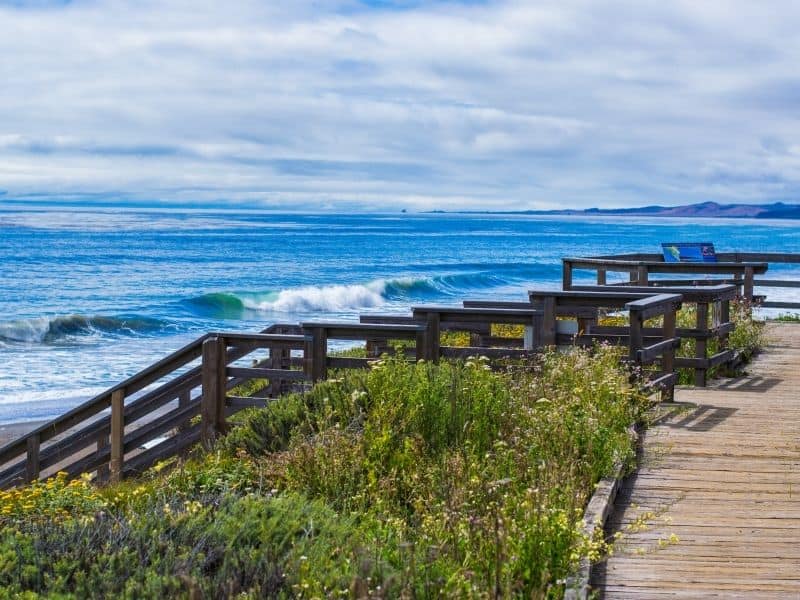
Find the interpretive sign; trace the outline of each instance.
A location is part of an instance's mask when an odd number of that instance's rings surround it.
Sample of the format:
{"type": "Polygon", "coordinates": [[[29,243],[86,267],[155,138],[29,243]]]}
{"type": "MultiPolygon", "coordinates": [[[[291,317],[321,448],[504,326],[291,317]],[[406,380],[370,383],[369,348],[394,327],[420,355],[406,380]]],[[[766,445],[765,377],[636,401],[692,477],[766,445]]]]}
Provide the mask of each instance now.
{"type": "Polygon", "coordinates": [[[717,259],[713,243],[662,243],[664,261],[673,263],[678,262],[717,262],[717,259]]]}

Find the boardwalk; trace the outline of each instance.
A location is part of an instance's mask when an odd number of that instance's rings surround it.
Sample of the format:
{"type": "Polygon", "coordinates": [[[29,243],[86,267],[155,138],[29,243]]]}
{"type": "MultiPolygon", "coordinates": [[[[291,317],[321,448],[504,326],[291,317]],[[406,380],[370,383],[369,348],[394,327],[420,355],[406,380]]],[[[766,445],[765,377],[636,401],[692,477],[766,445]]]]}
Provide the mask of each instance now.
{"type": "Polygon", "coordinates": [[[622,488],[608,528],[626,532],[618,550],[605,566],[596,568],[592,587],[604,591],[605,598],[800,598],[800,325],[788,324],[772,328],[773,344],[750,367],[748,377],[704,389],[678,390],[676,401],[692,405],[668,416],[647,434],[641,468],[622,488]]]}

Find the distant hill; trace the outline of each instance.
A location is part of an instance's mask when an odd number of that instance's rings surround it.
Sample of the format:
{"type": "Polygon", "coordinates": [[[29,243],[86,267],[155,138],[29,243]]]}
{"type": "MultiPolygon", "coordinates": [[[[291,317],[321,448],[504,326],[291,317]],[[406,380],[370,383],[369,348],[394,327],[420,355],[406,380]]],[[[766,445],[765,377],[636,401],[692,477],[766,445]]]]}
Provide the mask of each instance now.
{"type": "MultiPolygon", "coordinates": [[[[550,210],[503,211],[503,214],[565,215],[610,215],[664,217],[733,218],[782,219],[800,219],[800,204],[785,204],[781,202],[770,204],[729,204],[725,205],[710,201],[702,203],[680,206],[647,206],[643,207],[610,209],[593,208],[581,210],[572,209],[550,210]]],[[[483,211],[487,213],[496,211],[483,211]]]]}

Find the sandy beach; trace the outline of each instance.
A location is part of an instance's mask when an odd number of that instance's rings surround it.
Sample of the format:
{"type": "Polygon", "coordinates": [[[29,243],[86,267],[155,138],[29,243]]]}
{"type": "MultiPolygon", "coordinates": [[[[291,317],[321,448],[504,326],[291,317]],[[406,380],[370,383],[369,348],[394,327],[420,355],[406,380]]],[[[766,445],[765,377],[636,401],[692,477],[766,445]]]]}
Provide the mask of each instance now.
{"type": "Polygon", "coordinates": [[[24,435],[39,426],[45,423],[45,421],[32,421],[30,422],[26,422],[3,425],[0,425],[0,447],[4,446],[10,442],[24,435]]]}

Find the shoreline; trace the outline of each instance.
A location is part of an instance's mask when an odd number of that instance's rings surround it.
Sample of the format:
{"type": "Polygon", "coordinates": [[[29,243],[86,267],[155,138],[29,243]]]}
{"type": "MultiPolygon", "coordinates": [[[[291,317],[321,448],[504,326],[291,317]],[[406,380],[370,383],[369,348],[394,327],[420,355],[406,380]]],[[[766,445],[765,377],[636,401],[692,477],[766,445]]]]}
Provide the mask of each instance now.
{"type": "Polygon", "coordinates": [[[17,423],[13,423],[4,425],[0,425],[0,448],[11,442],[25,435],[40,426],[48,422],[47,420],[36,420],[34,421],[26,421],[17,423]]]}

